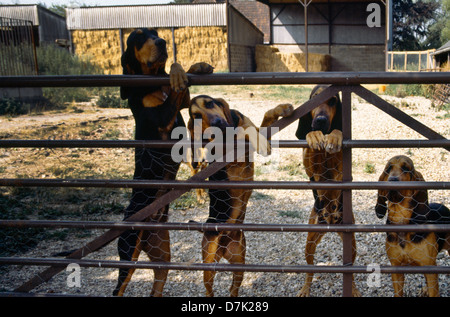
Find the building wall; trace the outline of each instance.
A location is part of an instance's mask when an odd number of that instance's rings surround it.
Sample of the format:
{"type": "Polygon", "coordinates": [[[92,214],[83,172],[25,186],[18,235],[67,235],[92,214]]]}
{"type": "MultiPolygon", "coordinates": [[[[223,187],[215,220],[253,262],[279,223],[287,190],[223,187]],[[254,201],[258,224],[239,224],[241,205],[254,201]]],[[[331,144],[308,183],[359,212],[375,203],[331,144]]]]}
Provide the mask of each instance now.
{"type": "MultiPolygon", "coordinates": [[[[380,8],[380,27],[369,27],[367,20],[369,13],[367,9],[369,2],[358,1],[337,3],[330,2],[314,3],[309,5],[307,10],[308,14],[308,50],[309,54],[313,53],[330,55],[329,71],[384,71],[386,60],[385,44],[386,38],[385,7],[382,2],[373,0],[373,3],[378,4],[380,8]]],[[[305,28],[304,7],[299,3],[293,4],[274,4],[270,5],[272,24],[271,36],[272,43],[278,47],[283,54],[294,54],[301,53],[305,47],[305,28]]]]}

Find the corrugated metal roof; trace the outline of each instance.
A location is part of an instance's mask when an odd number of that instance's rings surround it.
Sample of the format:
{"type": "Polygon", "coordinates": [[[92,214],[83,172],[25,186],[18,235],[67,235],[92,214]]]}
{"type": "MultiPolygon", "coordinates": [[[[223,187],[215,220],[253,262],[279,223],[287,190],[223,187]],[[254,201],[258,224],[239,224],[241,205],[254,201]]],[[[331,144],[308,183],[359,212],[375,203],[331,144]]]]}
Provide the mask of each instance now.
{"type": "Polygon", "coordinates": [[[67,13],[67,26],[69,30],[84,29],[109,29],[128,28],[151,27],[155,28],[168,27],[203,26],[226,26],[226,4],[187,4],[185,5],[158,5],[136,6],[120,6],[100,7],[70,8],[66,9],[67,13]]]}
{"type": "Polygon", "coordinates": [[[36,26],[39,25],[38,10],[38,5],[0,5],[0,16],[3,17],[31,21],[35,27],[36,26]]]}

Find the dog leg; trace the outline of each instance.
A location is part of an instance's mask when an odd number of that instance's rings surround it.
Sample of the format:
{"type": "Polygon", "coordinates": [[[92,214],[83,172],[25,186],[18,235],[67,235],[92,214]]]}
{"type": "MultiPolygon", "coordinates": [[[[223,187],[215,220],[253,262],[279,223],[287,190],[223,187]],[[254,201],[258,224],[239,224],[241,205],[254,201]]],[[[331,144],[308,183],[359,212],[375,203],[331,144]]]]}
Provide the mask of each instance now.
{"type": "MultiPolygon", "coordinates": [[[[228,260],[230,264],[245,264],[246,242],[244,233],[239,231],[227,233],[227,239],[229,239],[225,253],[224,258],[228,260]]],[[[230,297],[237,297],[243,280],[244,272],[233,272],[233,279],[232,284],[230,288],[230,297]]]]}
{"type": "MultiPolygon", "coordinates": [[[[120,260],[123,261],[137,261],[137,260],[142,249],[141,246],[141,241],[142,231],[132,231],[130,230],[123,233],[119,238],[118,247],[120,260]]],[[[113,292],[113,296],[123,296],[126,288],[131,278],[134,273],[135,269],[120,268],[119,273],[118,282],[116,287],[113,292]]]]}
{"type": "Polygon", "coordinates": [[[324,148],[328,154],[333,154],[341,151],[342,147],[343,136],[341,131],[336,129],[329,133],[331,134],[325,135],[325,143],[324,148]]]}
{"type": "Polygon", "coordinates": [[[438,274],[424,274],[425,276],[426,281],[427,285],[427,293],[429,297],[439,297],[439,289],[438,278],[438,274]]]}
{"type": "MultiPolygon", "coordinates": [[[[316,248],[319,243],[324,235],[324,233],[318,232],[308,232],[306,245],[305,249],[305,253],[306,261],[308,265],[314,265],[314,256],[316,248]]],[[[310,293],[310,289],[313,279],[314,273],[307,272],[306,275],[305,282],[302,288],[298,294],[299,297],[309,297],[310,293]]]]}
{"type": "MultiPolygon", "coordinates": [[[[205,232],[202,242],[202,253],[203,263],[218,263],[222,257],[219,253],[221,234],[212,234],[205,232]]],[[[204,284],[206,291],[206,297],[213,297],[214,295],[213,286],[215,274],[215,271],[208,271],[204,270],[204,284]]]]}
{"type": "Polygon", "coordinates": [[[325,144],[326,142],[325,137],[322,132],[323,131],[310,131],[306,136],[306,140],[309,146],[309,148],[317,151],[326,149],[325,148],[325,144]]]}
{"type": "MultiPolygon", "coordinates": [[[[146,253],[151,261],[152,262],[170,262],[171,255],[170,254],[170,238],[168,230],[161,230],[157,231],[145,231],[143,238],[143,249],[146,253]]],[[[152,290],[149,296],[156,297],[161,297],[163,293],[164,286],[167,279],[168,271],[167,269],[154,269],[154,280],[152,290]]]]}
{"type": "Polygon", "coordinates": [[[391,276],[393,284],[394,292],[394,296],[397,297],[403,297],[404,283],[404,274],[394,273],[391,276]]]}
{"type": "Polygon", "coordinates": [[[194,74],[209,74],[213,73],[214,69],[214,67],[204,62],[200,62],[192,65],[191,66],[187,72],[187,73],[194,74]]]}
{"type": "Polygon", "coordinates": [[[271,125],[276,121],[277,121],[280,116],[283,117],[287,117],[291,115],[293,113],[294,109],[292,105],[290,104],[281,104],[272,109],[267,111],[264,116],[263,120],[260,126],[263,127],[267,127],[271,125]]]}
{"type": "Polygon", "coordinates": [[[178,93],[187,88],[188,80],[186,73],[183,68],[179,63],[174,63],[171,65],[170,74],[169,72],[170,80],[170,85],[172,89],[173,90],[178,93]]]}

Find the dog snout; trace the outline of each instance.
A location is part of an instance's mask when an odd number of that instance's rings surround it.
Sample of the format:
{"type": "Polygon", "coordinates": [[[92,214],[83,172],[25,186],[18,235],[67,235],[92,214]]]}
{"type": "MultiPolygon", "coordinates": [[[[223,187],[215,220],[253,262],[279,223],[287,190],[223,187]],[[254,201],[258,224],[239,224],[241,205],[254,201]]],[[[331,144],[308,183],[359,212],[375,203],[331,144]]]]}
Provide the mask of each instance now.
{"type": "Polygon", "coordinates": [[[229,126],[227,122],[223,118],[219,117],[215,117],[215,118],[211,120],[211,126],[221,128],[219,129],[224,129],[229,126]]]}
{"type": "Polygon", "coordinates": [[[395,182],[400,181],[400,178],[397,176],[389,176],[388,179],[388,181],[392,181],[395,182]]]}
{"type": "Polygon", "coordinates": [[[313,122],[313,126],[312,126],[314,130],[324,130],[324,128],[327,128],[328,124],[328,119],[327,117],[323,115],[320,115],[316,117],[313,122]]]}
{"type": "Polygon", "coordinates": [[[158,38],[155,42],[155,44],[158,48],[163,49],[167,48],[166,47],[166,41],[160,38],[158,38]]]}

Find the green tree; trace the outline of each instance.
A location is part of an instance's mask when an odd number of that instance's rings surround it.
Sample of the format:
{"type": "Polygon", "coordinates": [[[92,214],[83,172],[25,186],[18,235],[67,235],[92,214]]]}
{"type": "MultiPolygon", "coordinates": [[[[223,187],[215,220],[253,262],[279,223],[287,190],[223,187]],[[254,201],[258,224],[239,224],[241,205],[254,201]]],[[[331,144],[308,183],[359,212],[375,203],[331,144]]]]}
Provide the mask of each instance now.
{"type": "MultiPolygon", "coordinates": [[[[393,44],[394,50],[420,50],[425,49],[430,45],[431,34],[434,26],[442,17],[441,4],[439,0],[419,0],[415,1],[411,0],[393,0],[393,44]]],[[[439,39],[440,41],[440,35],[435,34],[434,44],[439,39]]]]}

